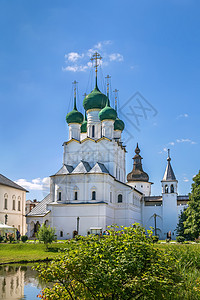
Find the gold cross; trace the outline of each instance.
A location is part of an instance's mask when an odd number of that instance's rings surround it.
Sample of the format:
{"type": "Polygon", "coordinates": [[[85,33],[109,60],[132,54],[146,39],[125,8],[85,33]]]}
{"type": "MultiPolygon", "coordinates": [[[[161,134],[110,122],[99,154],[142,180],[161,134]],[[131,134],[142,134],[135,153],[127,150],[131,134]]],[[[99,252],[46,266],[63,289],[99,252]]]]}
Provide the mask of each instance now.
{"type": "Polygon", "coordinates": [[[117,110],[117,94],[119,90],[115,89],[113,92],[115,93],[115,110],[117,110]]]}
{"type": "Polygon", "coordinates": [[[97,73],[97,69],[100,64],[100,60],[102,59],[101,55],[97,52],[95,52],[92,56],[90,60],[93,62],[94,60],[95,62],[95,64],[94,64],[96,75],[97,73]]]}
{"type": "Polygon", "coordinates": [[[78,82],[75,80],[73,80],[75,81],[71,83],[74,85],[74,98],[76,98],[76,87],[78,82]]]}
{"type": "Polygon", "coordinates": [[[107,96],[109,96],[109,79],[112,77],[108,75],[105,77],[107,80],[107,96]]]}

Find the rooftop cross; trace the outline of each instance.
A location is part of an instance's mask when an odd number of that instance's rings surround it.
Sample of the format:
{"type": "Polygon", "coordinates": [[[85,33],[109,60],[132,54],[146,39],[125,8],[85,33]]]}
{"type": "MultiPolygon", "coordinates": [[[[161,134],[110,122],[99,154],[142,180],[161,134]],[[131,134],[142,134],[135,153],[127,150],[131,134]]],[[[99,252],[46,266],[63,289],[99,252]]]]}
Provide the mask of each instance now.
{"type": "Polygon", "coordinates": [[[168,149],[168,156],[167,160],[170,161],[171,161],[170,154],[170,149],[168,149]]]}
{"type": "Polygon", "coordinates": [[[117,112],[117,95],[119,94],[117,94],[119,90],[115,89],[113,92],[115,93],[115,109],[117,112]]]}
{"type": "Polygon", "coordinates": [[[100,60],[102,59],[101,55],[97,52],[95,52],[92,56],[90,60],[93,62],[94,60],[94,64],[96,76],[96,86],[97,84],[97,69],[100,64],[100,60]]]}
{"type": "Polygon", "coordinates": [[[107,85],[106,83],[107,87],[107,96],[109,99],[109,79],[112,77],[108,75],[105,77],[107,80],[107,85]]]}
{"type": "Polygon", "coordinates": [[[75,79],[74,82],[71,83],[74,85],[74,109],[78,109],[76,107],[76,88],[77,90],[76,86],[77,88],[77,83],[78,83],[75,79]]]}

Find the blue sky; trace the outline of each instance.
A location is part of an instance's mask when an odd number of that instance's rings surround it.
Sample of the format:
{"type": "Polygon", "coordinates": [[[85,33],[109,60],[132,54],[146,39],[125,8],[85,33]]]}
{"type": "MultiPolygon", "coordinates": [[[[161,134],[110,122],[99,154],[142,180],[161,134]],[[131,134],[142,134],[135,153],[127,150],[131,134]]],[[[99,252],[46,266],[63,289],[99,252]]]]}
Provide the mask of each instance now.
{"type": "MultiPolygon", "coordinates": [[[[126,129],[124,136],[127,146],[127,173],[131,171],[133,152],[138,141],[140,146],[144,170],[150,175],[150,180],[154,182],[152,194],[156,195],[161,193],[161,180],[166,166],[167,148],[171,148],[172,165],[179,183],[178,187],[179,193],[186,194],[190,191],[192,178],[199,170],[199,133],[200,87],[199,83],[200,73],[200,36],[199,1],[190,0],[114,1],[43,1],[0,0],[0,99],[1,107],[0,130],[0,141],[1,173],[25,186],[30,192],[26,199],[42,199],[48,191],[48,176],[53,174],[62,166],[62,143],[68,139],[68,132],[65,116],[72,107],[72,81],[76,79],[79,83],[78,88],[78,108],[83,111],[82,105],[83,93],[90,92],[94,72],[88,66],[90,49],[97,49],[103,57],[103,63],[99,75],[100,89],[105,90],[104,78],[107,74],[111,75],[112,89],[119,88],[119,106],[125,109],[119,109],[120,116],[125,121],[126,129]],[[146,115],[138,107],[134,112],[142,117],[128,115],[130,106],[136,107],[140,104],[147,108],[146,115]]],[[[113,104],[113,94],[110,100],[113,104]]]]}

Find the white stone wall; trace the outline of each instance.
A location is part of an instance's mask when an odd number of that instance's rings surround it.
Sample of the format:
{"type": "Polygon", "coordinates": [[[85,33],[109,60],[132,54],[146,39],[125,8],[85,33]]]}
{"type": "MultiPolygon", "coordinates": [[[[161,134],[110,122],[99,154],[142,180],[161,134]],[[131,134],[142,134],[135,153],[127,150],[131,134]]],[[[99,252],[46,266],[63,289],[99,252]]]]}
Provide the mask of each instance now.
{"type": "Polygon", "coordinates": [[[127,182],[127,184],[135,188],[146,196],[150,196],[151,194],[151,184],[153,183],[147,182],[137,181],[133,181],[131,182],[127,182]]]}
{"type": "Polygon", "coordinates": [[[21,235],[24,235],[26,231],[25,207],[26,197],[26,192],[22,190],[16,189],[8,186],[2,185],[0,185],[0,222],[5,223],[5,215],[7,214],[8,216],[7,225],[12,226],[16,228],[20,231],[21,235]],[[7,198],[7,209],[5,209],[5,198],[7,198]],[[20,210],[18,210],[18,202],[20,202],[20,210]],[[13,207],[13,200],[15,200],[15,207],[13,207]]]}

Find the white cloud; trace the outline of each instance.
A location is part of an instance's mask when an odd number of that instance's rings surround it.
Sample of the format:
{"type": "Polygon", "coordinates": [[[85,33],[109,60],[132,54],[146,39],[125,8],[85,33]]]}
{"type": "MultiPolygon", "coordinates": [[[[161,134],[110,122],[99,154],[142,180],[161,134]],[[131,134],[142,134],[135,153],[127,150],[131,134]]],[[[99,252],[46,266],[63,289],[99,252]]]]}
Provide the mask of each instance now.
{"type": "Polygon", "coordinates": [[[82,59],[84,56],[83,52],[82,54],[78,54],[77,52],[71,52],[67,54],[66,53],[65,57],[68,61],[73,62],[77,62],[78,59],[82,59]]]}
{"type": "Polygon", "coordinates": [[[16,183],[28,190],[45,190],[49,189],[50,185],[50,178],[48,177],[46,177],[42,179],[40,178],[36,178],[30,181],[28,181],[25,179],[20,179],[14,182],[16,183]]]}
{"type": "Polygon", "coordinates": [[[102,65],[106,66],[111,62],[119,62],[123,61],[123,56],[119,53],[108,53],[106,47],[112,44],[112,41],[108,40],[104,40],[106,41],[101,41],[96,43],[93,47],[81,53],[75,52],[70,52],[66,54],[65,55],[65,61],[66,65],[62,69],[63,71],[78,72],[84,72],[89,69],[92,65],[91,61],[88,62],[89,58],[97,51],[98,52],[100,51],[103,58],[103,60],[99,61],[99,64],[102,65]]]}
{"type": "Polygon", "coordinates": [[[186,138],[188,139],[177,139],[176,142],[179,143],[185,143],[196,144],[196,142],[192,141],[193,140],[186,138]]]}
{"type": "Polygon", "coordinates": [[[189,179],[185,177],[184,177],[183,181],[185,182],[189,182],[189,179]]]}
{"type": "Polygon", "coordinates": [[[109,60],[112,61],[116,61],[120,62],[124,60],[123,56],[121,54],[117,53],[113,53],[109,55],[109,60]]]}
{"type": "Polygon", "coordinates": [[[181,113],[178,117],[177,115],[177,119],[184,118],[188,118],[190,116],[186,113],[182,114],[181,113]]]}
{"type": "Polygon", "coordinates": [[[174,142],[170,142],[169,145],[174,146],[176,144],[174,142]]]}

